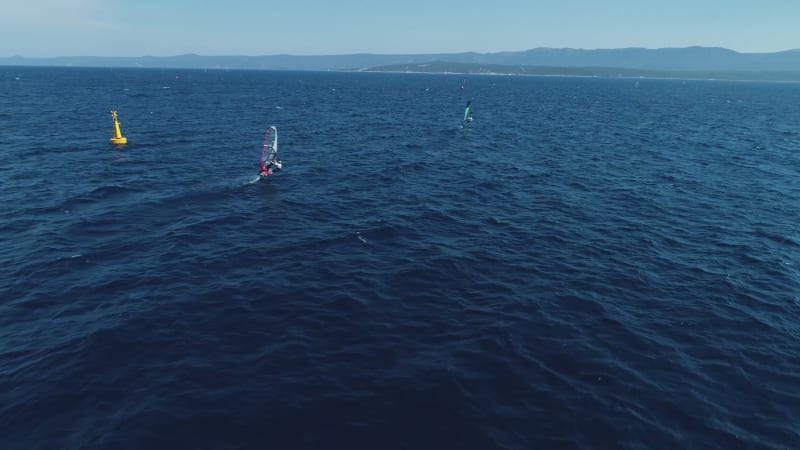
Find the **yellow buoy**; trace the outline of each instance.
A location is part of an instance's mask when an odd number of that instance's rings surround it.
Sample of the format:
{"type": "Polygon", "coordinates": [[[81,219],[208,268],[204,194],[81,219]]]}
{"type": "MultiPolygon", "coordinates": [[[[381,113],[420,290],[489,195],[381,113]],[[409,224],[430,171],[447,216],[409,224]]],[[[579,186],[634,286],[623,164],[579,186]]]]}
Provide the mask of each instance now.
{"type": "Polygon", "coordinates": [[[127,143],[127,138],[123,137],[121,133],[119,124],[117,116],[117,111],[111,111],[112,116],[114,125],[114,137],[110,138],[110,143],[119,145],[127,143]]]}

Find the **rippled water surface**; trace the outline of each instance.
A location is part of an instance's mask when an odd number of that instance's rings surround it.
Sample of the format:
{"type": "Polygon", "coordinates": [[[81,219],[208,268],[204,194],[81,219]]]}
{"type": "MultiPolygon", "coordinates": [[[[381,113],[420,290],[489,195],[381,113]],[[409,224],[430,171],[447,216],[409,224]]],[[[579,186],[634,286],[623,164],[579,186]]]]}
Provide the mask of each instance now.
{"type": "Polygon", "coordinates": [[[419,449],[650,449],[800,449],[800,85],[775,83],[479,76],[448,75],[45,68],[4,67],[0,69],[0,429],[0,448],[419,449]],[[262,135],[269,125],[277,125],[284,171],[256,182],[262,135]],[[127,146],[111,147],[111,110],[118,110],[127,146]],[[471,98],[476,121],[459,128],[464,106],[471,98]]]}

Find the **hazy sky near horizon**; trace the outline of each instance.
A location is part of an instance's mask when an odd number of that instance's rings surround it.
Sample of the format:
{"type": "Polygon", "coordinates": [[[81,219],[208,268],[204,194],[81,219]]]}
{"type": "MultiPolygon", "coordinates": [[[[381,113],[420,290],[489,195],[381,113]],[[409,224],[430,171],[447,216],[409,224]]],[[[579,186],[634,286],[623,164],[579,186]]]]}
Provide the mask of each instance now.
{"type": "Polygon", "coordinates": [[[537,47],[587,48],[718,46],[742,52],[769,52],[800,48],[800,0],[482,0],[406,0],[389,2],[381,0],[291,0],[231,0],[202,2],[186,0],[4,0],[0,6],[0,56],[48,57],[53,56],[168,56],[189,53],[205,55],[323,55],[361,53],[427,53],[519,51],[537,47]]]}

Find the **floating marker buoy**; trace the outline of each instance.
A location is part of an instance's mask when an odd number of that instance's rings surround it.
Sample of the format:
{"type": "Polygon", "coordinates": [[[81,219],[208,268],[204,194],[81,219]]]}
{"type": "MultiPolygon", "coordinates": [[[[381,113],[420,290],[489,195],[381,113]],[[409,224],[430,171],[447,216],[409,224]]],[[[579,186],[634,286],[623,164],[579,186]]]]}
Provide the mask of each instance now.
{"type": "Polygon", "coordinates": [[[126,144],[128,139],[121,135],[120,126],[117,115],[117,111],[111,111],[112,116],[114,125],[114,137],[110,138],[110,142],[113,144],[118,145],[126,144]]]}

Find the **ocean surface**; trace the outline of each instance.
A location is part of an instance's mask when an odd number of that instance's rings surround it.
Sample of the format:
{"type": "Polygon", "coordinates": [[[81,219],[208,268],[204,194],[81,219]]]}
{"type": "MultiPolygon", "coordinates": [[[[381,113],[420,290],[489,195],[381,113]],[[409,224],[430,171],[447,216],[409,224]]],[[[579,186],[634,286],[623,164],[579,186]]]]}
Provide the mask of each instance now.
{"type": "Polygon", "coordinates": [[[714,81],[355,73],[1,67],[0,84],[0,449],[799,449],[800,440],[800,84],[714,81]],[[271,124],[277,126],[283,170],[260,182],[257,176],[263,133],[271,124]],[[118,111],[126,146],[112,147],[112,110],[118,111]],[[472,100],[475,121],[461,129],[465,101],[472,100]]]}

